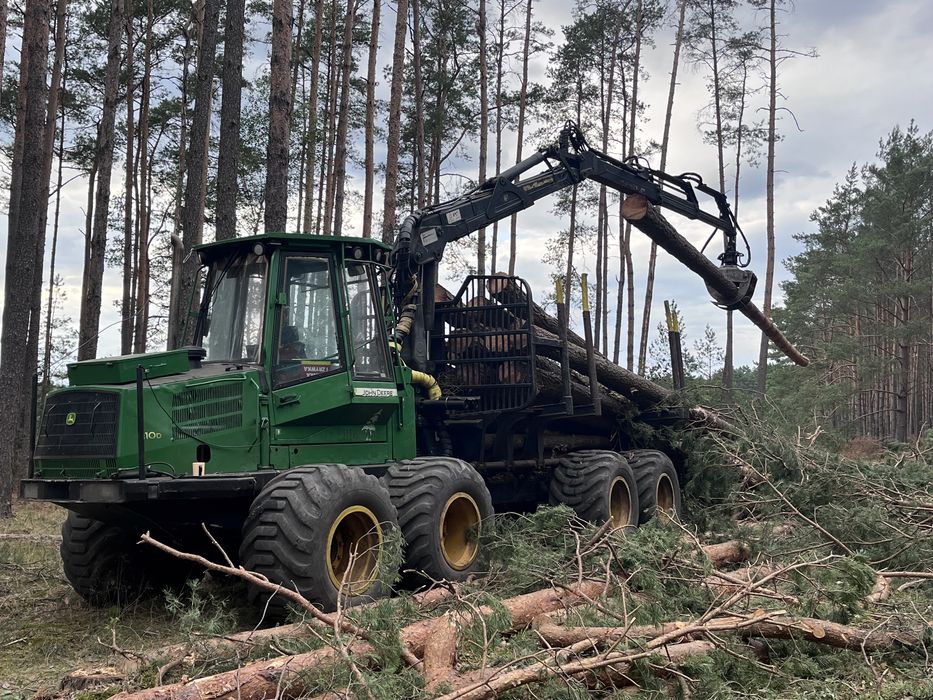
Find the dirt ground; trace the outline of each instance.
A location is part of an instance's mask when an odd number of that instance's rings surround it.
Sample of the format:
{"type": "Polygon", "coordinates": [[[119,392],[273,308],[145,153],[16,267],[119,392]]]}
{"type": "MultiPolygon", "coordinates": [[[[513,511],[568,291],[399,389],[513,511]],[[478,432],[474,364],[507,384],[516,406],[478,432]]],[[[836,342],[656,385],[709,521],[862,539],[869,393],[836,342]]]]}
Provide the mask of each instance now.
{"type": "MultiPolygon", "coordinates": [[[[0,700],[17,700],[57,690],[64,675],[76,668],[104,667],[119,662],[119,656],[112,651],[113,645],[127,651],[151,648],[183,641],[190,632],[192,624],[206,624],[229,629],[249,621],[250,611],[223,608],[222,615],[215,609],[180,609],[177,599],[174,604],[164,594],[123,607],[92,608],[72,590],[63,575],[59,552],[60,530],[66,511],[51,504],[18,502],[14,504],[14,518],[0,521],[0,676],[0,700]],[[2,536],[11,533],[27,535],[34,539],[7,539],[2,536]]],[[[86,700],[98,697],[98,693],[89,693],[86,700]]]]}

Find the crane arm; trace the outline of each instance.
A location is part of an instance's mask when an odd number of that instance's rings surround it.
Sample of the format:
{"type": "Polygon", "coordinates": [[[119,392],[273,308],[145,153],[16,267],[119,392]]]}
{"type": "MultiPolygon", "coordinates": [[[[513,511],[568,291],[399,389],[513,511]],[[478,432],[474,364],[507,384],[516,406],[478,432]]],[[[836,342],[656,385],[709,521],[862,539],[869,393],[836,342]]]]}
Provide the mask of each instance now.
{"type": "MultiPolygon", "coordinates": [[[[414,289],[432,290],[437,278],[437,265],[442,259],[447,245],[531,206],[541,199],[589,179],[626,195],[641,195],[651,204],[712,226],[724,234],[724,247],[718,268],[679,234],[651,235],[654,241],[703,278],[716,303],[723,308],[744,311],[750,307],[756,281],[755,275],[740,263],[743,254],[737,251],[737,241],[742,232],[724,194],[704,184],[698,175],[691,173],[675,176],[645,167],[633,161],[621,161],[590,147],[576,123],[568,122],[562,130],[557,142],[542,149],[463,195],[413,213],[402,223],[393,251],[395,303],[400,308],[414,289]],[[715,212],[702,208],[697,192],[713,200],[715,212]]],[[[430,328],[433,317],[433,294],[426,293],[420,305],[425,328],[430,328]]],[[[760,322],[764,317],[759,312],[755,315],[745,314],[770,335],[777,328],[766,330],[760,322]]]]}

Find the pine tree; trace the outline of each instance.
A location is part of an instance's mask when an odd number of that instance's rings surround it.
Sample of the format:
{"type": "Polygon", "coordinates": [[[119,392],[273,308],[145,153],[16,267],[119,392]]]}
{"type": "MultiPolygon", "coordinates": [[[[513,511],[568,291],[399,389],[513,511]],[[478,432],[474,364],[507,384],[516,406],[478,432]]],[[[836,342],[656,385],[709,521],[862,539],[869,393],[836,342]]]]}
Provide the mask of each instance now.
{"type": "Polygon", "coordinates": [[[218,149],[216,219],[216,240],[235,238],[237,229],[238,174],[240,163],[241,135],[242,69],[244,45],[245,0],[227,0],[224,30],[224,42],[220,123],[220,139],[218,149]]]}
{"type": "Polygon", "coordinates": [[[78,359],[83,360],[96,357],[106,248],[110,198],[110,183],[114,150],[114,136],[121,52],[121,39],[124,29],[124,0],[113,0],[111,4],[106,74],[104,85],[104,102],[98,133],[97,187],[94,205],[93,229],[90,234],[82,296],[78,359]]]}
{"type": "Polygon", "coordinates": [[[287,226],[288,183],[289,152],[290,148],[291,90],[290,74],[292,41],[292,0],[273,0],[272,29],[272,44],[270,65],[269,114],[269,132],[267,144],[267,161],[265,195],[265,231],[270,232],[284,232],[287,226]]]}

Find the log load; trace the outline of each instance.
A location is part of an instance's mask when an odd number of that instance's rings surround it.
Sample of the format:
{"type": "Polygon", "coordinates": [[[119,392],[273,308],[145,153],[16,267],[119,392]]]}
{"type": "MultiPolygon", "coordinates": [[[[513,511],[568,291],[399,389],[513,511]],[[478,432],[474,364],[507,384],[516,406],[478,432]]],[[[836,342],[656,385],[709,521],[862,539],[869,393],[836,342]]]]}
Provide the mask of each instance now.
{"type": "MultiPolygon", "coordinates": [[[[597,352],[596,357],[596,369],[599,383],[633,401],[639,407],[646,408],[664,404],[676,405],[681,403],[676,393],[665,388],[610,361],[597,352]]],[[[702,407],[694,406],[687,409],[688,417],[714,430],[727,431],[732,429],[729,423],[716,414],[702,407]]],[[[581,373],[587,372],[587,352],[581,347],[568,342],[568,355],[571,368],[581,373]]],[[[561,353],[561,348],[541,344],[536,347],[540,355],[559,361],[561,353]]],[[[536,336],[551,340],[557,338],[543,329],[536,328],[536,336]]]]}
{"type": "MultiPolygon", "coordinates": [[[[630,399],[642,409],[666,403],[675,404],[680,402],[675,393],[612,362],[597,351],[596,355],[596,373],[600,384],[625,398],[630,399]]],[[[504,273],[496,273],[487,285],[491,296],[501,303],[528,303],[528,295],[504,273]]],[[[559,341],[559,325],[557,319],[547,313],[539,305],[532,303],[535,338],[553,341],[559,341]]],[[[568,330],[567,334],[569,363],[572,369],[585,377],[588,372],[588,361],[585,341],[578,335],[568,330]]],[[[727,430],[731,427],[723,420],[709,411],[700,407],[689,408],[690,417],[709,427],[719,430],[727,430]]],[[[543,344],[537,344],[538,355],[561,362],[561,348],[543,344]]],[[[603,406],[609,415],[621,415],[613,410],[613,406],[604,401],[603,406]]],[[[590,392],[586,389],[587,398],[590,392]]]]}

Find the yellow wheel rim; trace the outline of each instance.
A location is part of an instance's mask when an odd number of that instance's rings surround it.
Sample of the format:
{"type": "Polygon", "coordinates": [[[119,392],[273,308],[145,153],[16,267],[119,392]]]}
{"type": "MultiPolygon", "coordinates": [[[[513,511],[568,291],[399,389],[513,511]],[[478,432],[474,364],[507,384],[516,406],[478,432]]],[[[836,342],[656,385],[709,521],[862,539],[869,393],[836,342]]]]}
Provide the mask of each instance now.
{"type": "Polygon", "coordinates": [[[631,495],[628,485],[623,477],[616,477],[610,485],[609,494],[609,512],[611,521],[614,528],[622,528],[628,526],[631,521],[631,495]]]}
{"type": "Polygon", "coordinates": [[[382,546],[382,532],[377,519],[373,512],[364,506],[356,505],[344,509],[333,522],[328,533],[326,548],[326,563],[328,574],[335,588],[350,595],[358,595],[364,593],[376,579],[382,546]]]}
{"type": "Polygon", "coordinates": [[[676,518],[674,489],[673,483],[667,474],[661,474],[658,479],[656,491],[656,503],[657,509],[672,518],[676,518]]]}
{"type": "Polygon", "coordinates": [[[475,500],[466,492],[457,492],[448,499],[442,511],[439,522],[440,540],[443,555],[448,565],[455,570],[464,570],[473,563],[478,554],[481,523],[481,513],[475,500]]]}

